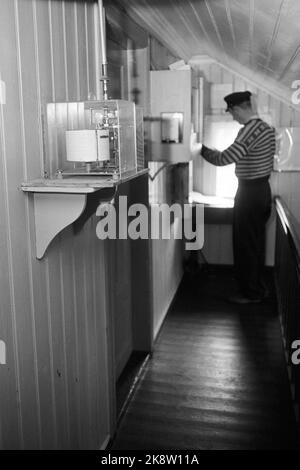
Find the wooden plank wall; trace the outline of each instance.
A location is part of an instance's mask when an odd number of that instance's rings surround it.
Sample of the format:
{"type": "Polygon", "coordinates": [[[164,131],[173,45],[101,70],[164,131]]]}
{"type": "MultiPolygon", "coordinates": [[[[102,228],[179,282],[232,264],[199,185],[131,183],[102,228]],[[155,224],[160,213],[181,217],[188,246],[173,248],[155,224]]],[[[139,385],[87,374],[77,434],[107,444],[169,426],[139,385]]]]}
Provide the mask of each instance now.
{"type": "MultiPolygon", "coordinates": [[[[142,313],[132,306],[138,304],[138,298],[140,291],[135,289],[134,280],[131,274],[136,272],[136,264],[131,263],[135,258],[130,241],[126,240],[111,240],[110,245],[110,251],[111,255],[110,262],[111,311],[113,316],[114,332],[114,368],[116,380],[120,375],[130,356],[137,344],[134,333],[136,329],[133,319],[136,312],[137,317],[146,316],[147,306],[142,313]]],[[[149,66],[146,59],[148,53],[147,48],[140,48],[140,44],[147,43],[147,34],[140,32],[136,43],[128,37],[133,28],[130,22],[130,30],[119,30],[123,23],[120,17],[120,12],[110,3],[107,10],[109,26],[108,33],[107,53],[110,73],[109,78],[109,97],[118,98],[133,101],[143,106],[147,95],[147,87],[149,71],[149,66]]],[[[139,192],[135,191],[135,187],[140,185],[139,181],[123,185],[118,192],[118,196],[128,196],[128,206],[130,202],[130,193],[131,189],[139,198],[139,192]]],[[[140,340],[141,348],[147,350],[143,341],[140,340]]],[[[144,259],[149,259],[145,248],[144,259]]],[[[140,275],[140,282],[144,281],[144,277],[140,275]]],[[[148,297],[143,301],[148,303],[148,297]]],[[[136,336],[140,333],[138,328],[136,336]]],[[[145,269],[150,269],[148,264],[145,269]]],[[[146,342],[149,348],[149,341],[146,342]]],[[[118,204],[116,206],[118,212],[118,204]]]]}
{"type": "MultiPolygon", "coordinates": [[[[211,110],[210,105],[210,88],[211,84],[233,84],[233,91],[249,90],[258,95],[257,96],[258,111],[263,114],[271,114],[274,127],[291,126],[300,126],[300,113],[254,86],[245,79],[235,74],[230,72],[217,63],[208,63],[201,66],[200,75],[204,80],[204,114],[209,114],[218,113],[222,110],[211,110]]],[[[232,264],[233,260],[231,237],[231,226],[227,225],[210,225],[205,227],[205,238],[204,253],[209,263],[216,264],[232,264]]],[[[278,173],[273,172],[271,182],[273,194],[282,196],[297,219],[300,221],[300,208],[299,204],[300,192],[300,172],[278,173]]],[[[203,169],[209,170],[211,176],[214,176],[214,168],[210,165],[200,159],[194,163],[194,185],[197,191],[202,191],[205,183],[203,179],[205,174],[203,169]]],[[[267,256],[266,261],[268,265],[274,265],[274,258],[275,214],[273,213],[268,224],[267,237],[267,256]]]]}
{"type": "Polygon", "coordinates": [[[0,367],[0,448],[18,449],[23,448],[99,448],[109,434],[109,407],[106,304],[105,265],[105,245],[95,237],[95,217],[75,236],[70,227],[54,240],[42,261],[36,261],[33,207],[33,199],[18,189],[22,181],[43,175],[43,144],[41,134],[41,105],[49,101],[86,99],[91,95],[96,96],[96,57],[94,33],[94,1],[1,0],[0,31],[0,75],[6,86],[6,104],[0,105],[0,297],[0,337],[7,345],[7,364],[0,367]]]}
{"type": "MultiPolygon", "coordinates": [[[[160,239],[151,241],[152,277],[153,332],[154,339],[156,337],[167,313],[182,278],[183,274],[183,259],[184,255],[183,244],[181,240],[166,240],[160,239]]],[[[187,177],[187,166],[184,164],[175,165],[152,161],[148,163],[151,178],[149,182],[149,204],[156,204],[166,203],[171,204],[175,202],[184,203],[188,195],[188,190],[186,185],[181,185],[182,181],[185,181],[187,177]]],[[[178,59],[157,40],[151,37],[150,40],[150,66],[151,70],[168,70],[169,65],[178,59]]],[[[172,226],[173,234],[177,229],[178,219],[172,226]]],[[[150,102],[147,108],[150,109],[150,102]]]]}
{"type": "MultiPolygon", "coordinates": [[[[180,240],[172,239],[178,229],[178,225],[182,222],[176,218],[171,226],[171,239],[169,240],[160,239],[151,241],[152,271],[152,280],[153,328],[153,335],[156,337],[173,299],[183,275],[184,243],[180,240]]],[[[187,202],[188,192],[188,168],[187,164],[172,165],[160,162],[149,162],[150,173],[149,190],[150,205],[159,205],[163,203],[171,205],[175,202],[181,204],[187,202]]]]}
{"type": "MultiPolygon", "coordinates": [[[[150,298],[144,299],[145,311],[151,308],[153,317],[153,338],[155,338],[173,299],[183,274],[182,263],[183,254],[181,240],[151,240],[150,247],[150,259],[149,261],[147,248],[144,253],[145,259],[151,263],[147,266],[150,272],[150,298]]],[[[130,48],[123,52],[124,76],[124,98],[134,101],[143,107],[146,117],[150,109],[150,70],[158,66],[163,69],[167,69],[169,64],[177,60],[169,51],[154,38],[149,38],[148,47],[139,47],[139,43],[130,40],[129,44],[130,48]]],[[[153,183],[149,178],[149,187],[150,203],[172,202],[174,183],[177,174],[186,174],[180,166],[172,165],[167,168],[163,168],[153,183]]],[[[115,346],[116,370],[118,376],[130,350],[128,346],[130,343],[129,332],[124,326],[125,317],[130,318],[129,313],[119,310],[119,314],[115,315],[115,335],[116,341],[115,346]]],[[[152,175],[162,167],[161,163],[149,162],[148,166],[152,175]]],[[[147,146],[147,137],[149,133],[148,122],[146,118],[145,127],[145,141],[147,146]]],[[[135,340],[138,349],[140,349],[137,340],[135,340]]],[[[183,199],[183,193],[179,196],[183,199]]],[[[147,339],[150,345],[151,340],[147,339]]]]}

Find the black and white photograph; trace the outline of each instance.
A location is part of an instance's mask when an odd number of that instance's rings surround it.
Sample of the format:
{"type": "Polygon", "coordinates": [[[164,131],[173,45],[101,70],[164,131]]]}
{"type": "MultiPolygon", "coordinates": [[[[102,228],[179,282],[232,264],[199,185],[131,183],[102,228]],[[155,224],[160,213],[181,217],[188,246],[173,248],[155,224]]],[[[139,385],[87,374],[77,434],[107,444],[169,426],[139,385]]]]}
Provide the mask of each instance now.
{"type": "Polygon", "coordinates": [[[204,465],[204,451],[300,451],[300,0],[0,0],[0,451],[91,451],[97,465],[119,465],[131,468],[146,465],[204,465]]]}

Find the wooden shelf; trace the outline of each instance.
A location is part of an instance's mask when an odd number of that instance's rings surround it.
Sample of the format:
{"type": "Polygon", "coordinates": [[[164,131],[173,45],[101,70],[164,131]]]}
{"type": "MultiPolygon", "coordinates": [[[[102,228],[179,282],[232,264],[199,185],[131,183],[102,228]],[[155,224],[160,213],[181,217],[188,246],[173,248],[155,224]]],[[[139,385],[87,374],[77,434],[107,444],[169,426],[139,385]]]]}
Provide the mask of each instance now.
{"type": "Polygon", "coordinates": [[[115,195],[119,185],[133,179],[148,173],[148,168],[137,172],[128,173],[121,178],[115,179],[109,176],[69,176],[58,179],[38,179],[31,181],[22,183],[20,190],[24,192],[32,194],[34,201],[35,231],[36,237],[36,255],[37,259],[42,259],[49,245],[56,235],[69,225],[77,220],[83,213],[87,205],[88,194],[99,192],[99,205],[102,201],[113,203],[115,195]]]}
{"type": "Polygon", "coordinates": [[[73,176],[69,174],[61,178],[49,179],[37,179],[27,182],[22,183],[20,189],[25,192],[44,193],[66,193],[85,194],[92,193],[104,188],[111,188],[144,174],[148,173],[148,169],[144,169],[137,172],[128,172],[120,178],[115,179],[111,176],[91,176],[87,174],[86,176],[73,176]]]}

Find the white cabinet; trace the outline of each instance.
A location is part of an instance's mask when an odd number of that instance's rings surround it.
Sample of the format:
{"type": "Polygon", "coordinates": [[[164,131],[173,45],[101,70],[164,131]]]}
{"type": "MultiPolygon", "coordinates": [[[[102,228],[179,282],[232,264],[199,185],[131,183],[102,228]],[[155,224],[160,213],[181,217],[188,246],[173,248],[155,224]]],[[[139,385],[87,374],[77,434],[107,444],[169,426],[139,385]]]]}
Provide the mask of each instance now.
{"type": "Polygon", "coordinates": [[[198,116],[194,109],[192,114],[192,96],[194,101],[197,96],[197,80],[191,70],[163,70],[163,71],[150,71],[151,81],[151,143],[150,147],[149,158],[154,161],[164,161],[172,163],[186,162],[191,159],[189,145],[192,119],[197,120],[198,116]]]}

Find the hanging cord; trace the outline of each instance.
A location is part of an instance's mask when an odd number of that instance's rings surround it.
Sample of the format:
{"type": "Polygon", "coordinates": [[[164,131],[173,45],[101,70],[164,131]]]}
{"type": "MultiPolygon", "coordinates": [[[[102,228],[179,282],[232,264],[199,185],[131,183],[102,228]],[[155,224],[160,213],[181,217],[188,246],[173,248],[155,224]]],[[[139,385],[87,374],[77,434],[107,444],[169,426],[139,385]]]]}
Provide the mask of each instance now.
{"type": "Polygon", "coordinates": [[[163,169],[169,166],[171,166],[171,164],[169,163],[165,163],[159,168],[160,169],[156,171],[152,177],[149,172],[148,175],[151,181],[155,181],[154,180],[163,169]]]}

